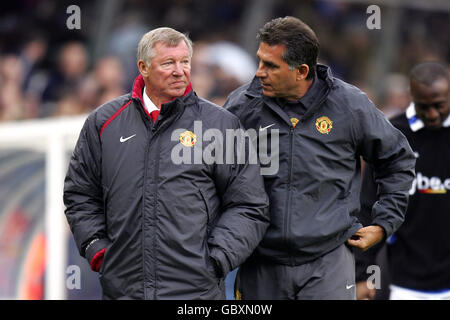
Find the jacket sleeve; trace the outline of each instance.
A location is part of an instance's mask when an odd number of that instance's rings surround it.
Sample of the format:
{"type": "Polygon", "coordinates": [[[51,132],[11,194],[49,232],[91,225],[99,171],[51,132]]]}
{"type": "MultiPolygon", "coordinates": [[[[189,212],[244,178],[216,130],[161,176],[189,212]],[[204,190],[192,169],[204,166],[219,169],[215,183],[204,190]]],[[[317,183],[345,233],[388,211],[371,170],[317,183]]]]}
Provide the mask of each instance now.
{"type": "Polygon", "coordinates": [[[243,92],[244,91],[244,87],[243,86],[236,89],[232,92],[229,95],[223,106],[223,108],[234,114],[240,119],[240,115],[245,108],[243,108],[243,105],[247,105],[247,104],[250,99],[247,98],[243,92]]]}
{"type": "Polygon", "coordinates": [[[389,122],[382,112],[377,109],[365,95],[362,95],[364,100],[360,102],[366,107],[361,109],[355,122],[357,132],[353,132],[357,138],[358,149],[364,160],[372,166],[373,170],[373,178],[376,185],[377,195],[376,200],[372,207],[371,212],[372,224],[382,226],[386,233],[386,237],[391,236],[400,226],[403,223],[408,202],[410,188],[415,175],[415,158],[412,150],[405,136],[389,122]]]}
{"type": "MultiPolygon", "coordinates": [[[[224,275],[244,262],[257,246],[262,239],[269,224],[268,198],[264,188],[263,178],[260,173],[260,167],[258,163],[249,159],[256,159],[248,156],[250,152],[256,152],[250,140],[245,138],[245,161],[238,161],[238,147],[236,141],[231,147],[235,149],[233,163],[216,164],[214,176],[215,183],[222,200],[222,212],[212,231],[208,241],[211,257],[219,262],[224,275]]],[[[239,128],[244,131],[235,117],[235,129],[239,128]]]]}
{"type": "Polygon", "coordinates": [[[65,214],[79,251],[80,255],[86,258],[90,264],[95,256],[110,243],[106,235],[105,218],[103,204],[103,195],[101,183],[101,151],[99,134],[95,124],[95,113],[93,113],[87,119],[82,129],[78,140],[70,161],[64,184],[64,193],[63,197],[66,208],[65,214]]]}
{"type": "MultiPolygon", "coordinates": [[[[377,187],[373,178],[373,171],[372,166],[366,163],[364,169],[361,192],[360,196],[361,208],[360,212],[358,214],[358,218],[363,225],[366,226],[372,224],[372,208],[377,200],[377,187]]],[[[356,282],[366,281],[369,276],[367,270],[368,266],[377,264],[377,256],[379,252],[386,243],[383,241],[365,251],[359,250],[354,250],[355,260],[356,282]]]]}

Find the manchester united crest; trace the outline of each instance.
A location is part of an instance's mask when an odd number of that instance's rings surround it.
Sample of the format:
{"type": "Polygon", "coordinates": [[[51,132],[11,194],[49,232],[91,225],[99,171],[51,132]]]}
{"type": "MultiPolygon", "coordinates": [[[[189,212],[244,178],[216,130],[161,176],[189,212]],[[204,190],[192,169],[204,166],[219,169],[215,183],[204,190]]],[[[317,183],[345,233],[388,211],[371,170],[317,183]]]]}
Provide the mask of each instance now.
{"type": "Polygon", "coordinates": [[[294,117],[293,117],[291,118],[290,119],[291,123],[293,127],[295,127],[299,121],[300,120],[294,117]]]}
{"type": "Polygon", "coordinates": [[[181,133],[179,139],[180,143],[187,147],[193,147],[197,140],[197,138],[195,134],[193,132],[189,131],[184,131],[186,132],[181,133]]]}
{"type": "Polygon", "coordinates": [[[332,124],[334,123],[328,117],[324,116],[317,118],[315,124],[316,128],[320,133],[325,134],[329,134],[329,133],[333,127],[332,124]]]}

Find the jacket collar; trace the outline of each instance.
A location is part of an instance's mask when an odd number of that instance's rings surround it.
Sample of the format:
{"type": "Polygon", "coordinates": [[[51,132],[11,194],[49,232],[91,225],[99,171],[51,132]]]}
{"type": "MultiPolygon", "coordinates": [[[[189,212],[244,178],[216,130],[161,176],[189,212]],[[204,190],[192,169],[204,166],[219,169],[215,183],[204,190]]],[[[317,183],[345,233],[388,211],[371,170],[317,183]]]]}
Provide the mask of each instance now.
{"type": "MultiPolygon", "coordinates": [[[[415,132],[425,127],[425,126],[422,120],[418,117],[417,116],[414,104],[412,101],[406,110],[406,117],[408,121],[408,123],[412,131],[415,132]]],[[[442,125],[444,127],[450,127],[450,115],[449,115],[442,125]]]]}
{"type": "MultiPolygon", "coordinates": [[[[143,107],[145,111],[148,115],[148,113],[147,109],[143,106],[145,106],[143,99],[143,92],[145,85],[142,75],[138,75],[135,80],[133,84],[132,93],[132,98],[138,99],[141,103],[142,109],[143,107]]],[[[189,93],[193,92],[193,91],[191,83],[189,83],[182,97],[176,98],[174,98],[168,101],[163,103],[161,107],[161,114],[167,113],[167,110],[172,103],[173,102],[178,99],[183,101],[183,102],[187,103],[192,94],[189,93]]],[[[175,104],[178,105],[180,104],[175,104]]]]}
{"type": "MultiPolygon", "coordinates": [[[[308,109],[304,115],[303,120],[311,116],[314,112],[322,103],[327,97],[330,91],[334,85],[334,78],[329,67],[325,66],[326,65],[317,64],[316,69],[317,78],[321,79],[325,81],[326,85],[321,91],[321,96],[316,98],[314,104],[308,107],[308,109]]],[[[262,94],[262,87],[259,79],[255,76],[248,87],[245,92],[246,95],[253,98],[261,98],[269,108],[270,108],[276,113],[289,125],[292,125],[289,118],[279,105],[275,99],[267,97],[262,94]]]]}

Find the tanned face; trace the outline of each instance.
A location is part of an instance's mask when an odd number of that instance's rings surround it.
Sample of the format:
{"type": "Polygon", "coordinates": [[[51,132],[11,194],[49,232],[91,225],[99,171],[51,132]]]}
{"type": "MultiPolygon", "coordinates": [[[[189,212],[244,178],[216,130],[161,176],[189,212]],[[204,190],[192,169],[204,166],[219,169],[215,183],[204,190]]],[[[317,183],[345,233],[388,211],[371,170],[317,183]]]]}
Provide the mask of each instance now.
{"type": "Polygon", "coordinates": [[[261,83],[263,92],[264,95],[270,97],[284,98],[288,100],[296,100],[300,99],[298,81],[300,80],[299,75],[299,69],[290,70],[288,65],[281,56],[287,48],[284,44],[274,45],[271,46],[261,41],[257,54],[260,61],[256,74],[261,83]]]}

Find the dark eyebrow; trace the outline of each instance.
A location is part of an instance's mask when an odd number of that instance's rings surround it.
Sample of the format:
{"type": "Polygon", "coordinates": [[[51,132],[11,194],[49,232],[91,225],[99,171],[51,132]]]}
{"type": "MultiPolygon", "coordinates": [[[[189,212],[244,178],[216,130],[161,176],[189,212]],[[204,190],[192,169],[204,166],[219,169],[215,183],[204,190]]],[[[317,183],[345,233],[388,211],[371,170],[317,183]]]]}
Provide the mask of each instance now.
{"type": "Polygon", "coordinates": [[[259,55],[259,50],[257,53],[256,51],[256,56],[259,61],[262,61],[265,66],[271,68],[279,68],[280,66],[270,61],[265,60],[261,59],[259,55]]]}
{"type": "Polygon", "coordinates": [[[270,68],[279,68],[280,66],[274,63],[269,61],[259,59],[261,60],[259,61],[262,61],[264,65],[270,68]]]}
{"type": "Polygon", "coordinates": [[[265,64],[266,64],[266,66],[273,68],[279,68],[279,65],[275,64],[271,62],[265,61],[262,62],[265,64]]]}

